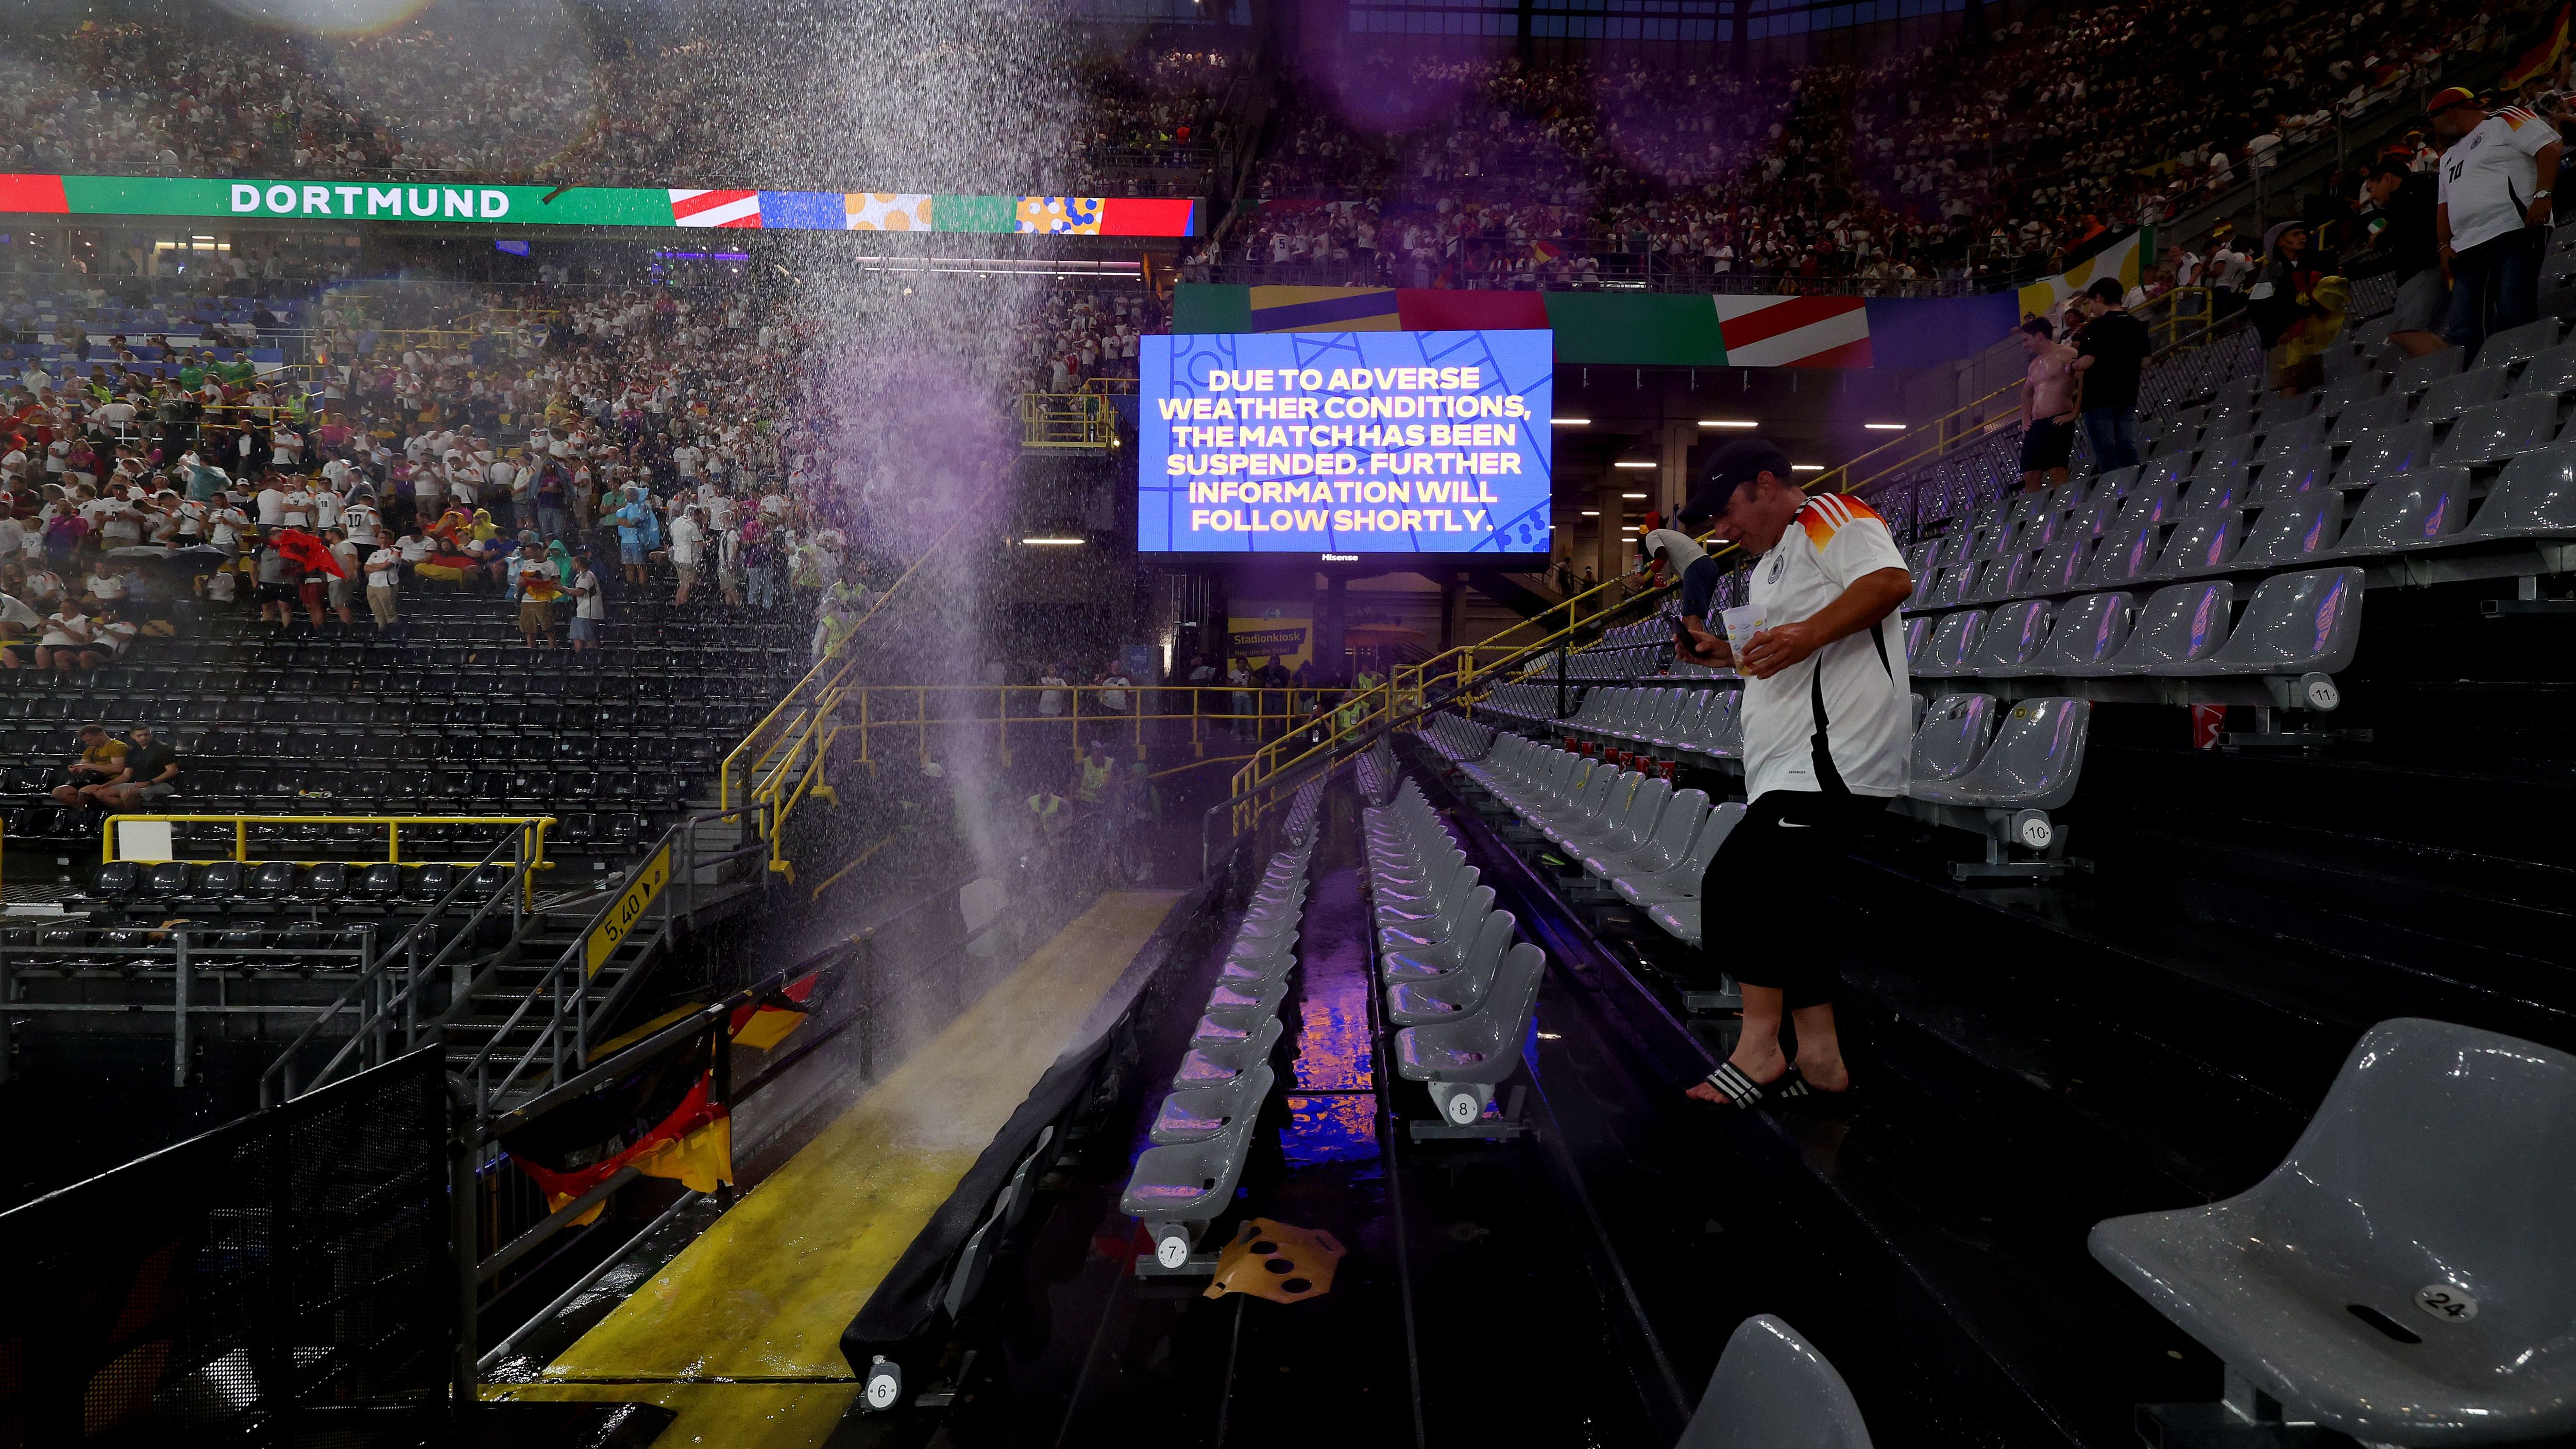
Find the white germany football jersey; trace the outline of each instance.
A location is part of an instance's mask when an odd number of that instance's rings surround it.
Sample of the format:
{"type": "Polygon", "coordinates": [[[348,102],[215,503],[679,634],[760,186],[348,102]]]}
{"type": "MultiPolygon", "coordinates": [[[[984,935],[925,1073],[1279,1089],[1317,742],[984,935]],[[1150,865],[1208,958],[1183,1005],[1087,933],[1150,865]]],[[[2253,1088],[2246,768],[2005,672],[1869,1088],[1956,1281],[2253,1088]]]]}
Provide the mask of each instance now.
{"type": "MultiPolygon", "coordinates": [[[[1893,797],[1906,791],[1910,758],[1910,691],[1898,612],[1875,625],[1828,645],[1769,679],[1745,679],[1742,711],[1748,800],[1774,790],[1821,791],[1839,787],[1856,794],[1893,797]]],[[[1906,565],[1881,517],[1858,498],[1825,494],[1808,501],[1771,551],[1752,565],[1749,600],[1767,627],[1802,621],[1822,611],[1861,576],[1906,565]]]]}

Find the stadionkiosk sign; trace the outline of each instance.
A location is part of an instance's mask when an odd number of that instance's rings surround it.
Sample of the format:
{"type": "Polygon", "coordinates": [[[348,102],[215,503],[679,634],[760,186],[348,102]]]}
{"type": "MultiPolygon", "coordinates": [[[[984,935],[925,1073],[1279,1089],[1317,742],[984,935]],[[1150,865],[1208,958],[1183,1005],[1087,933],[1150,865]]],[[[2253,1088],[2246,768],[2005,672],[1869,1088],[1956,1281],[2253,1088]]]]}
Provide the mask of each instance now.
{"type": "Polygon", "coordinates": [[[0,174],[0,213],[67,216],[462,223],[489,225],[928,232],[941,234],[996,233],[1182,238],[1195,235],[1196,203],[1189,199],[836,192],[735,189],[573,187],[566,190],[543,186],[17,174],[0,174]]]}
{"type": "Polygon", "coordinates": [[[1547,330],[1331,332],[1141,337],[1139,550],[1144,552],[1357,555],[1545,556],[1549,550],[1553,346],[1547,330]]]}

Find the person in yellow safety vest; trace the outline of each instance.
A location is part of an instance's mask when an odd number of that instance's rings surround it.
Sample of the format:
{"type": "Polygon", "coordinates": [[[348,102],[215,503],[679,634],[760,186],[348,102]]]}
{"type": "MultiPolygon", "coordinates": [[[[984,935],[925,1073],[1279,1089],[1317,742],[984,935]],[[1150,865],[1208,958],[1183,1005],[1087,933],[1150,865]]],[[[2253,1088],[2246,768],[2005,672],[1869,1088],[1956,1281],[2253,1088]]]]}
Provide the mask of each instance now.
{"type": "Polygon", "coordinates": [[[1050,842],[1060,837],[1070,823],[1069,809],[1065,800],[1051,790],[1042,788],[1028,797],[1027,804],[1041,840],[1050,842]]]}
{"type": "Polygon", "coordinates": [[[1086,806],[1096,806],[1103,803],[1113,778],[1113,768],[1108,748],[1103,741],[1094,740],[1089,754],[1082,760],[1076,799],[1086,806]]]}
{"type": "Polygon", "coordinates": [[[1379,687],[1385,682],[1383,677],[1372,670],[1364,669],[1353,678],[1352,689],[1357,693],[1364,694],[1379,687]]]}

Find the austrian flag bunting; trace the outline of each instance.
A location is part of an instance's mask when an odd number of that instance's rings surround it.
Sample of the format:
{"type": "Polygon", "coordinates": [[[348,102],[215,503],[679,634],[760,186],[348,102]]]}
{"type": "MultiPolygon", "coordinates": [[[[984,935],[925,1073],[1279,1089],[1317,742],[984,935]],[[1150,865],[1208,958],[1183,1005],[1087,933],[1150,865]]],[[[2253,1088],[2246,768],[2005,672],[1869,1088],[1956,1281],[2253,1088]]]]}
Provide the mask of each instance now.
{"type": "Polygon", "coordinates": [[[754,190],[715,189],[711,190],[669,189],[669,194],[675,225],[686,228],[759,228],[762,223],[759,191],[754,190]]]}

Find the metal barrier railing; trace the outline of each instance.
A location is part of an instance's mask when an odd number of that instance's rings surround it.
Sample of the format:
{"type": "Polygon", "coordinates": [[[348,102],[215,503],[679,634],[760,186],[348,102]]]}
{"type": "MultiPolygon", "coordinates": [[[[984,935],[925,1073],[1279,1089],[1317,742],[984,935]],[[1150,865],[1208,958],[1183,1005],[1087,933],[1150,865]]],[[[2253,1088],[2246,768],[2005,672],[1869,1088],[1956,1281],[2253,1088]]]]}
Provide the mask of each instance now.
{"type": "MultiPolygon", "coordinates": [[[[252,831],[266,826],[381,827],[385,831],[383,855],[357,858],[345,854],[299,857],[272,854],[256,857],[265,860],[290,860],[301,866],[335,861],[358,865],[385,863],[416,865],[435,863],[467,864],[463,858],[415,855],[407,859],[403,856],[401,833],[405,827],[511,828],[525,836],[527,872],[552,869],[545,857],[546,834],[556,822],[554,816],[380,815],[281,815],[234,813],[128,813],[113,814],[106,819],[102,839],[101,863],[122,860],[120,827],[137,823],[222,824],[233,826],[233,853],[222,857],[195,858],[177,854],[148,858],[191,864],[252,861],[252,831]]],[[[174,829],[173,850],[179,842],[174,829]]],[[[287,844],[310,843],[290,839],[287,844]]]]}
{"type": "Polygon", "coordinates": [[[1067,394],[1030,393],[1022,396],[1021,415],[1023,426],[1022,446],[1026,449],[1055,450],[1105,450],[1116,446],[1119,438],[1117,409],[1100,393],[1087,391],[1067,394]]]}

